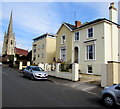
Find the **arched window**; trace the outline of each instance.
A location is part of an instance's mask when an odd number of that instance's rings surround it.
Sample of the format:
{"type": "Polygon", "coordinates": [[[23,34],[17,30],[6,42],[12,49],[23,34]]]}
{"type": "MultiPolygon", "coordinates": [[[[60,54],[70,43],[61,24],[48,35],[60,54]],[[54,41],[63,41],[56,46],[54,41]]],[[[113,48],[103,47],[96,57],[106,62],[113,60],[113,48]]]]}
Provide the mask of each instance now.
{"type": "Polygon", "coordinates": [[[11,39],[11,44],[12,46],[13,42],[11,39]]]}
{"type": "Polygon", "coordinates": [[[8,42],[8,40],[6,40],[6,45],[8,42]]]}

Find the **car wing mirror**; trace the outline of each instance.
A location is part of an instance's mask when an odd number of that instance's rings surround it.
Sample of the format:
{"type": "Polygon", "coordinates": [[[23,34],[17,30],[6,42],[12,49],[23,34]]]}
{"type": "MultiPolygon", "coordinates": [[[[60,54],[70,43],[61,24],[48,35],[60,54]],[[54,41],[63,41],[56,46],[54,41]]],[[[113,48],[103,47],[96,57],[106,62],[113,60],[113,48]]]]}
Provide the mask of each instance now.
{"type": "Polygon", "coordinates": [[[29,69],[30,72],[32,72],[32,69],[29,69]]]}

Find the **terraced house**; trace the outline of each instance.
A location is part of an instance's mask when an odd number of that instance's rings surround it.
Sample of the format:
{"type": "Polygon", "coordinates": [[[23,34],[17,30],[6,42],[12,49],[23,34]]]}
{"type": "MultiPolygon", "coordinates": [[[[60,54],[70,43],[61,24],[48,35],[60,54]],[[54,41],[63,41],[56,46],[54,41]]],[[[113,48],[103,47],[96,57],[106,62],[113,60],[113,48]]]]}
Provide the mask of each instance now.
{"type": "Polygon", "coordinates": [[[57,33],[56,46],[56,59],[59,60],[64,61],[68,63],[75,63],[75,62],[79,64],[79,69],[81,73],[94,74],[101,75],[102,69],[102,64],[107,64],[108,61],[120,61],[120,43],[117,42],[120,42],[120,26],[117,22],[117,10],[114,6],[114,3],[111,3],[109,9],[109,19],[103,18],[97,19],[93,21],[84,23],[83,24],[79,21],[75,21],[75,25],[74,25],[67,23],[62,23],[62,24],[57,33]]]}

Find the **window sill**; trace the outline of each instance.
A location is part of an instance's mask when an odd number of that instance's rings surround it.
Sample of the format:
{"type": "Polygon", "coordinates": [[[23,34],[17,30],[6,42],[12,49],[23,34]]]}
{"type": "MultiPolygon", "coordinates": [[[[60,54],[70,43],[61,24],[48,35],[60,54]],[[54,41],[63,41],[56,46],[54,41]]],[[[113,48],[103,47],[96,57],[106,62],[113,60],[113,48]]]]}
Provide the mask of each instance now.
{"type": "Polygon", "coordinates": [[[87,72],[88,75],[94,75],[94,73],[89,73],[87,72]]]}
{"type": "Polygon", "coordinates": [[[61,43],[61,45],[65,45],[67,43],[61,43]]]}
{"type": "Polygon", "coordinates": [[[96,61],[96,59],[92,59],[88,60],[86,59],[83,61],[87,62],[91,62],[96,61]]]}
{"type": "Polygon", "coordinates": [[[73,42],[79,42],[81,40],[76,40],[73,42]]]}
{"type": "Polygon", "coordinates": [[[87,37],[87,40],[95,38],[93,37],[87,37]]]}

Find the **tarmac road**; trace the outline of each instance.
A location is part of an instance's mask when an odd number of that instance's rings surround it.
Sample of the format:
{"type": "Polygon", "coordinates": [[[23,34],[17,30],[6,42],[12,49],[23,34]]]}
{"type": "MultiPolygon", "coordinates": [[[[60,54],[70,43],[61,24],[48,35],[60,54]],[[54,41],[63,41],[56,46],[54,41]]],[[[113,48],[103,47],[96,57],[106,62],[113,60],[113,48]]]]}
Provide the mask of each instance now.
{"type": "Polygon", "coordinates": [[[3,66],[2,69],[2,107],[96,107],[102,107],[102,109],[106,109],[107,108],[103,106],[100,100],[100,97],[94,94],[91,94],[83,91],[72,89],[74,88],[67,87],[59,84],[55,84],[55,83],[48,80],[33,81],[29,79],[24,77],[18,70],[10,69],[9,67],[5,66],[3,66]]]}

